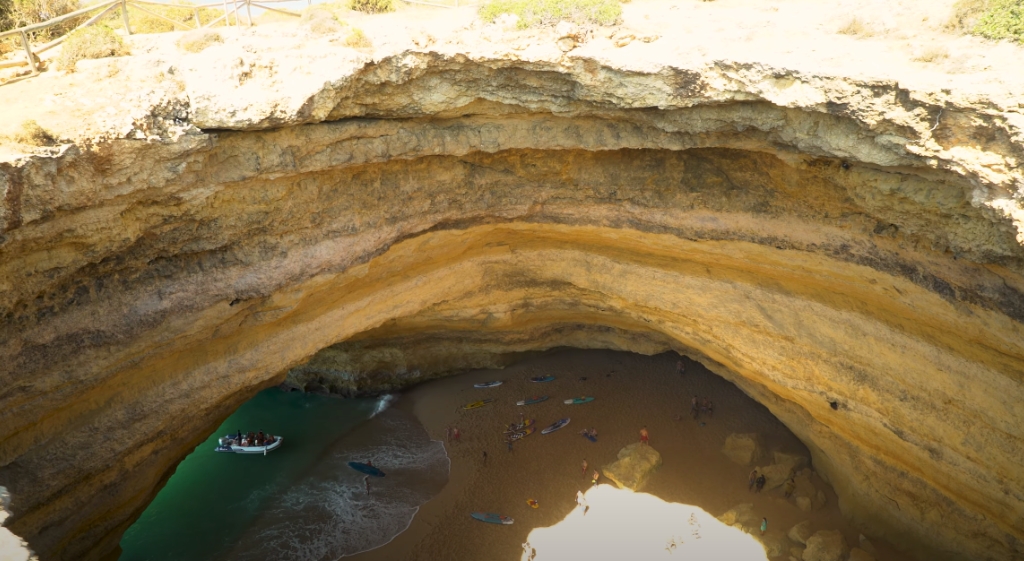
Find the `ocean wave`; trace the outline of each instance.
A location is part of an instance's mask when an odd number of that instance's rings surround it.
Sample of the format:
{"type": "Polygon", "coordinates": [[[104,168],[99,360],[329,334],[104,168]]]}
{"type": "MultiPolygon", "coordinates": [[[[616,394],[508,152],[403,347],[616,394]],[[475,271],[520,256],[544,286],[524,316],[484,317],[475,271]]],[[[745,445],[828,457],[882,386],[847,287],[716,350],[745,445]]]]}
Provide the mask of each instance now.
{"type": "Polygon", "coordinates": [[[397,397],[395,394],[385,394],[379,398],[376,404],[374,411],[371,413],[370,418],[376,417],[376,416],[384,411],[394,402],[397,397]]]}
{"type": "Polygon", "coordinates": [[[383,546],[408,528],[420,506],[437,494],[447,481],[451,463],[442,443],[428,439],[423,429],[406,414],[395,412],[375,419],[366,429],[374,436],[368,441],[358,438],[339,444],[335,452],[326,457],[309,473],[277,497],[266,502],[259,519],[243,536],[228,558],[243,561],[263,559],[286,559],[300,561],[332,561],[383,546]],[[349,468],[348,461],[364,462],[368,459],[387,473],[385,478],[367,478],[371,489],[367,494],[365,475],[349,468]]]}

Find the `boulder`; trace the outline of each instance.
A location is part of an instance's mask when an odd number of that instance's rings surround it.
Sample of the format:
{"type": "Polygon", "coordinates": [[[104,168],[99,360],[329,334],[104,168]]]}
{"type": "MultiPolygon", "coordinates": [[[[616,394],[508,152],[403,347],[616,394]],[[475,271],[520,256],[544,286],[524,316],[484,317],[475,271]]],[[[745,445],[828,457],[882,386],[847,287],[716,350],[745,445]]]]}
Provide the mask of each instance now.
{"type": "Polygon", "coordinates": [[[802,558],[803,561],[846,561],[849,551],[849,547],[844,537],[839,531],[833,530],[823,531],[815,532],[807,541],[806,546],[802,558]]]}
{"type": "Polygon", "coordinates": [[[741,465],[750,465],[760,459],[763,454],[763,449],[759,435],[755,433],[733,433],[728,436],[721,451],[731,460],[741,465]]]}
{"type": "Polygon", "coordinates": [[[801,511],[806,512],[810,512],[812,509],[812,502],[810,498],[805,496],[799,496],[795,498],[795,504],[801,511]]]}
{"type": "Polygon", "coordinates": [[[848,561],[875,561],[875,557],[870,553],[860,548],[856,547],[851,549],[848,561]]]}
{"type": "Polygon", "coordinates": [[[802,559],[803,553],[806,548],[801,546],[793,545],[795,546],[791,546],[789,551],[791,556],[797,559],[802,559]]]}
{"type": "Polygon", "coordinates": [[[859,544],[860,548],[873,555],[877,553],[875,548],[868,538],[861,533],[859,536],[859,544]]]}
{"type": "Polygon", "coordinates": [[[806,544],[808,539],[812,536],[811,523],[808,519],[795,525],[788,531],[787,536],[793,541],[800,544],[806,544]]]}
{"type": "Polygon", "coordinates": [[[788,464],[792,465],[795,472],[802,472],[802,470],[808,467],[810,463],[810,458],[804,455],[779,452],[777,451],[773,453],[774,461],[777,464],[788,464]]]}
{"type": "Polygon", "coordinates": [[[718,517],[718,520],[727,525],[734,526],[738,524],[742,525],[751,524],[760,519],[753,513],[753,503],[743,503],[735,506],[718,517]]]}
{"type": "Polygon", "coordinates": [[[793,473],[793,468],[792,464],[787,463],[785,464],[774,464],[762,467],[757,467],[758,473],[764,475],[767,480],[763,490],[771,490],[782,486],[785,482],[793,473]]]}
{"type": "Polygon", "coordinates": [[[757,535],[753,536],[763,545],[767,557],[772,558],[781,557],[787,553],[789,545],[789,541],[786,537],[779,534],[770,532],[763,536],[757,535]]]}
{"type": "Polygon", "coordinates": [[[601,468],[604,476],[613,482],[620,488],[627,488],[635,491],[640,489],[654,470],[661,465],[662,461],[660,454],[648,445],[634,443],[622,448],[618,454],[618,460],[601,468]]]}

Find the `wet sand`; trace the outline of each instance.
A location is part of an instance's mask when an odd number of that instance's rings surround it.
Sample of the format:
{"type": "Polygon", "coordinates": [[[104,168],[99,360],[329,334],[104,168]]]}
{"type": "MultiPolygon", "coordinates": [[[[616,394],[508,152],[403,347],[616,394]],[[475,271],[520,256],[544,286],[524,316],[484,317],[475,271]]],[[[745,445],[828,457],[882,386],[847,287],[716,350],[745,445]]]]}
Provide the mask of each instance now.
{"type": "MultiPolygon", "coordinates": [[[[393,407],[414,413],[434,440],[445,440],[445,428],[451,424],[461,429],[461,441],[446,445],[452,462],[449,482],[440,494],[421,508],[409,528],[384,547],[353,557],[359,561],[398,560],[523,560],[522,544],[532,529],[557,524],[574,510],[576,490],[590,488],[590,476],[581,474],[581,463],[585,458],[593,469],[614,461],[621,447],[639,441],[639,428],[648,426],[651,446],[662,455],[663,464],[641,491],[668,501],[696,505],[716,516],[741,503],[753,503],[755,516],[769,519],[768,536],[783,537],[794,524],[810,519],[814,530],[841,530],[851,547],[857,546],[859,532],[842,519],[833,490],[815,474],[812,482],[828,496],[825,508],[805,513],[782,495],[782,488],[754,495],[747,490],[749,467],[735,464],[720,451],[730,433],[759,432],[767,450],[808,455],[806,447],[766,409],[730,383],[683,357],[686,373],[676,373],[677,354],[664,354],[651,357],[611,351],[558,350],[521,362],[502,370],[482,370],[426,383],[403,395],[393,407]],[[505,425],[518,421],[520,411],[536,420],[537,432],[515,443],[510,453],[502,437],[505,425]],[[713,418],[695,421],[688,416],[692,395],[709,398],[715,403],[713,418]],[[487,525],[469,518],[472,511],[498,512],[516,519],[512,526],[487,525]],[[562,417],[572,417],[569,426],[544,436],[538,431],[562,417]],[[550,396],[545,403],[517,407],[516,401],[538,394],[550,396]],[[565,405],[562,400],[585,394],[597,398],[585,405],[565,405]],[[490,397],[497,401],[482,408],[464,411],[461,405],[490,397]],[[587,426],[598,429],[599,441],[593,444],[578,433],[587,426]],[[475,389],[472,384],[499,379],[505,383],[495,388],[475,389]],[[531,383],[530,376],[555,375],[553,383],[531,383]],[[525,500],[538,499],[540,507],[533,510],[525,500]]],[[[873,539],[879,561],[904,559],[885,542],[873,539]]]]}

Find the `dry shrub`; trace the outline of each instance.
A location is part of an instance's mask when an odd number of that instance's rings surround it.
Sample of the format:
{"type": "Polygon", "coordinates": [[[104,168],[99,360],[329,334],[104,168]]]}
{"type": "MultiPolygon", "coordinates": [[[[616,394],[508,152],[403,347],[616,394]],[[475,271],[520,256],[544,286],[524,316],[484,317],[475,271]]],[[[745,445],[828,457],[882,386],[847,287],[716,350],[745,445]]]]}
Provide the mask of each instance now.
{"type": "Polygon", "coordinates": [[[382,13],[394,11],[395,8],[392,0],[350,0],[350,9],[367,13],[382,13]]]}
{"type": "Polygon", "coordinates": [[[63,43],[61,47],[61,53],[57,60],[58,69],[73,71],[77,62],[83,59],[95,59],[116,56],[122,56],[130,54],[122,39],[111,28],[101,25],[94,25],[72,32],[63,43]]]}
{"type": "Polygon", "coordinates": [[[354,48],[368,48],[372,47],[372,43],[360,28],[354,28],[344,40],[344,45],[354,48]]]}
{"type": "Polygon", "coordinates": [[[37,146],[47,146],[55,144],[56,140],[53,135],[44,129],[34,120],[26,120],[20,125],[19,130],[11,137],[17,142],[37,146]]]}
{"type": "Polygon", "coordinates": [[[197,29],[183,34],[177,41],[177,46],[181,49],[187,52],[196,53],[200,52],[214,44],[223,43],[223,39],[218,32],[208,29],[197,29]]]}
{"type": "Polygon", "coordinates": [[[864,22],[857,17],[854,16],[838,29],[838,33],[858,37],[870,37],[875,34],[871,28],[864,22]]]}
{"type": "Polygon", "coordinates": [[[314,35],[324,35],[337,33],[342,31],[344,25],[331,10],[318,7],[312,7],[304,12],[301,18],[300,23],[308,28],[314,35]]]}
{"type": "MultiPolygon", "coordinates": [[[[11,0],[7,12],[6,25],[12,29],[46,21],[82,8],[78,0],[11,0]]],[[[49,40],[65,34],[72,30],[86,20],[90,16],[86,15],[70,19],[62,23],[32,33],[37,40],[49,40]]]]}
{"type": "Polygon", "coordinates": [[[969,33],[977,24],[978,20],[988,7],[989,0],[958,0],[953,6],[953,10],[944,27],[950,31],[965,33],[969,33]]]}
{"type": "MultiPolygon", "coordinates": [[[[145,9],[183,25],[175,25],[165,20],[129,5],[129,22],[133,33],[144,34],[161,33],[184,30],[195,27],[195,9],[190,2],[182,0],[176,0],[164,6],[145,5],[145,9]]],[[[223,15],[223,11],[213,8],[198,8],[200,24],[204,25],[223,15]]],[[[119,11],[114,11],[106,21],[107,25],[116,29],[122,25],[122,17],[119,11]]]]}
{"type": "Polygon", "coordinates": [[[949,51],[944,45],[933,45],[928,47],[919,53],[914,59],[915,61],[922,62],[934,62],[946,59],[949,57],[949,51]]]}
{"type": "Polygon", "coordinates": [[[503,14],[512,14],[518,16],[517,26],[522,29],[535,26],[555,25],[561,21],[570,21],[580,25],[596,24],[601,25],[611,25],[620,22],[622,10],[619,0],[489,0],[480,6],[478,13],[482,20],[489,23],[494,21],[503,14]]]}

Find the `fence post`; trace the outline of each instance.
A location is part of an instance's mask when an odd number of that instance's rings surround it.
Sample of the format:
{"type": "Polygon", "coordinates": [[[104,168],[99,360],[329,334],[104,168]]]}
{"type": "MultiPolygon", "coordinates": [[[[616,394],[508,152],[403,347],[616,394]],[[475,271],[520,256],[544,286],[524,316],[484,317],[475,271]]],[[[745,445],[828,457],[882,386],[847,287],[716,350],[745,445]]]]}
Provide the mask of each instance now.
{"type": "Polygon", "coordinates": [[[38,73],[38,69],[35,63],[34,57],[31,48],[27,33],[25,31],[21,31],[20,34],[25,52],[27,57],[27,62],[32,73],[34,75],[38,73]]]}
{"type": "Polygon", "coordinates": [[[194,19],[196,27],[197,30],[201,27],[202,27],[199,15],[199,8],[194,8],[194,19]]]}
{"type": "Polygon", "coordinates": [[[127,0],[121,0],[121,9],[124,28],[127,35],[132,35],[132,34],[129,22],[129,17],[127,9],[127,0]]]}
{"type": "Polygon", "coordinates": [[[251,4],[250,0],[245,0],[246,3],[247,17],[248,26],[251,27],[253,26],[253,22],[251,14],[251,4]]]}

